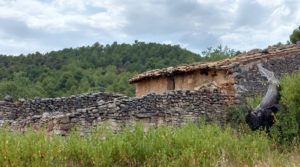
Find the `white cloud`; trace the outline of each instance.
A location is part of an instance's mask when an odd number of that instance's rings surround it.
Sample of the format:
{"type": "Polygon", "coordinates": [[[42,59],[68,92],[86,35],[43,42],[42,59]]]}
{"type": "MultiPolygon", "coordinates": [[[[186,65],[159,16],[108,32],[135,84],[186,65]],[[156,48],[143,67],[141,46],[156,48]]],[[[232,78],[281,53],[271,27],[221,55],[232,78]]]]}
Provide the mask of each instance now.
{"type": "Polygon", "coordinates": [[[0,0],[0,53],[28,53],[37,50],[43,52],[53,49],[68,47],[75,47],[84,44],[92,44],[97,41],[101,43],[110,43],[114,41],[123,42],[132,42],[136,39],[144,41],[178,44],[195,51],[200,51],[210,46],[216,46],[220,43],[240,50],[266,47],[267,45],[279,42],[285,42],[293,29],[299,26],[300,22],[300,1],[294,0],[276,0],[272,1],[258,0],[218,0],[214,1],[200,0],[147,0],[143,1],[127,0],[21,0],[0,0]]]}
{"type": "Polygon", "coordinates": [[[283,0],[274,0],[270,1],[266,0],[256,0],[259,4],[267,8],[271,8],[282,5],[286,2],[283,0]]]}
{"type": "Polygon", "coordinates": [[[110,6],[106,3],[96,3],[79,0],[57,0],[51,3],[43,3],[36,0],[17,0],[15,1],[9,1],[5,4],[0,7],[0,18],[6,18],[18,20],[22,21],[28,25],[28,27],[42,29],[50,31],[54,33],[58,31],[60,32],[69,31],[74,31],[78,28],[72,24],[82,24],[96,28],[113,29],[119,28],[125,23],[122,18],[121,13],[121,8],[106,8],[110,6]],[[96,13],[88,15],[83,12],[87,7],[87,5],[95,6],[101,7],[102,6],[105,12],[100,11],[96,13]]]}

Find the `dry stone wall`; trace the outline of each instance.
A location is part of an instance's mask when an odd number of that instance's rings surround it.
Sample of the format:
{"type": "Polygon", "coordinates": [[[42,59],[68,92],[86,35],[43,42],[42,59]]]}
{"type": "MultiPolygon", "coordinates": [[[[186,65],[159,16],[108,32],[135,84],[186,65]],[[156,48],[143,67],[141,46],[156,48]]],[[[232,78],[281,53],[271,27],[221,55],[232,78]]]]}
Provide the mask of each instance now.
{"type": "MultiPolygon", "coordinates": [[[[237,82],[241,89],[240,95],[243,97],[253,97],[259,95],[263,95],[266,93],[268,84],[266,78],[262,77],[255,63],[253,65],[247,68],[236,68],[235,73],[234,72],[236,82],[237,82]]],[[[264,68],[274,72],[276,77],[280,79],[281,78],[286,75],[291,74],[299,70],[300,68],[300,53],[298,54],[292,55],[280,58],[271,59],[263,61],[262,63],[264,68]]]]}
{"type": "Polygon", "coordinates": [[[6,119],[6,117],[12,117],[13,114],[14,117],[24,117],[28,115],[34,115],[46,112],[71,112],[77,109],[82,108],[92,107],[97,105],[98,101],[110,101],[114,99],[114,98],[125,97],[125,96],[117,94],[112,94],[108,93],[98,92],[99,93],[87,94],[89,93],[76,96],[74,95],[69,97],[53,98],[42,98],[36,97],[35,99],[27,101],[23,99],[19,99],[17,102],[13,103],[12,98],[8,96],[4,98],[4,101],[0,101],[0,120],[6,119]],[[8,115],[3,113],[14,113],[8,115]]]}
{"type": "Polygon", "coordinates": [[[77,128],[84,133],[88,131],[91,127],[96,127],[103,124],[107,124],[116,130],[133,123],[139,122],[143,122],[146,128],[153,126],[157,126],[163,123],[172,126],[179,126],[189,121],[197,122],[202,121],[221,123],[225,123],[225,108],[239,102],[235,100],[235,95],[226,95],[217,90],[208,90],[204,89],[197,91],[173,91],[160,95],[152,94],[142,97],[130,97],[101,93],[90,95],[80,96],[58,99],[37,99],[30,101],[12,103],[8,101],[2,102],[0,106],[0,119],[3,124],[9,124],[14,130],[25,130],[28,126],[37,129],[44,127],[50,132],[57,134],[67,134],[73,128],[77,128]]]}

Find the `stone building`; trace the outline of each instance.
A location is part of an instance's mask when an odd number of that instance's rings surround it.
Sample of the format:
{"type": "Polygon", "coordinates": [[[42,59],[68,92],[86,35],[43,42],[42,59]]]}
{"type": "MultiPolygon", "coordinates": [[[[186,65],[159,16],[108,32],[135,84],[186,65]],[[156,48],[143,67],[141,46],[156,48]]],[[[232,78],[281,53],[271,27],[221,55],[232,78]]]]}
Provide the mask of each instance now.
{"type": "Polygon", "coordinates": [[[266,67],[273,71],[280,77],[285,74],[293,72],[299,69],[300,65],[300,44],[295,45],[285,45],[274,47],[269,47],[263,50],[255,49],[232,58],[210,63],[202,63],[187,65],[183,65],[176,67],[172,67],[148,71],[133,77],[128,81],[132,84],[135,84],[136,88],[136,96],[143,96],[152,93],[160,94],[172,90],[198,90],[204,87],[211,86],[216,87],[226,94],[230,94],[250,90],[258,92],[264,89],[264,85],[260,83],[265,80],[260,75],[257,69],[256,65],[262,63],[266,67]]]}
{"type": "Polygon", "coordinates": [[[171,67],[163,69],[157,70],[148,71],[144,73],[140,74],[129,80],[130,83],[136,85],[136,96],[143,96],[152,93],[162,94],[162,93],[173,90],[199,90],[203,86],[208,84],[212,84],[215,86],[222,87],[228,92],[233,92],[233,87],[234,81],[231,75],[229,70],[225,67],[216,67],[216,63],[210,63],[206,64],[200,64],[184,65],[176,67],[171,67]]]}

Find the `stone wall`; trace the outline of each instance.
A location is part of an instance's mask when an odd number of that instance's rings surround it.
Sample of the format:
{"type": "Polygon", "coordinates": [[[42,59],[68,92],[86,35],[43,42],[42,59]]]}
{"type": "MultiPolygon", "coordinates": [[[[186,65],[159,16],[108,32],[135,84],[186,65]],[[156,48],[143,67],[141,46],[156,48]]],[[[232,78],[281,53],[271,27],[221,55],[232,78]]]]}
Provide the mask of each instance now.
{"type": "Polygon", "coordinates": [[[5,101],[0,101],[0,124],[3,124],[4,119],[9,122],[17,119],[21,119],[44,113],[61,112],[69,112],[76,111],[76,109],[83,108],[92,107],[97,105],[98,101],[110,101],[114,99],[114,98],[118,98],[125,97],[121,95],[100,92],[98,93],[88,94],[84,94],[75,96],[56,98],[36,98],[32,100],[25,101],[23,98],[13,103],[12,98],[8,96],[3,100],[5,101]]]}
{"type": "MultiPolygon", "coordinates": [[[[241,88],[241,93],[239,94],[245,97],[253,97],[259,95],[263,95],[266,93],[267,87],[268,86],[266,78],[262,77],[262,75],[260,74],[256,65],[258,63],[254,63],[252,64],[246,68],[243,67],[237,68],[234,74],[235,75],[235,79],[238,84],[241,88]]],[[[279,79],[288,74],[291,74],[299,70],[300,66],[300,53],[298,54],[292,55],[279,58],[270,59],[268,60],[264,60],[262,63],[264,68],[274,72],[277,78],[279,78],[279,79]]]]}
{"type": "MultiPolygon", "coordinates": [[[[104,94],[94,94],[91,98],[98,97],[90,103],[90,101],[79,104],[75,104],[71,99],[75,100],[77,96],[63,99],[56,99],[59,104],[55,109],[49,107],[54,103],[49,103],[49,99],[28,101],[24,102],[20,106],[19,102],[14,103],[8,102],[2,103],[0,110],[0,117],[3,123],[7,123],[14,129],[19,130],[23,130],[30,126],[37,129],[44,127],[50,132],[58,134],[65,134],[71,129],[75,127],[79,128],[82,132],[86,132],[89,128],[104,124],[109,124],[115,131],[129,124],[139,122],[143,122],[146,128],[153,126],[157,126],[163,123],[172,126],[179,126],[189,121],[201,121],[221,123],[225,123],[225,108],[231,105],[238,103],[235,99],[234,95],[225,95],[216,89],[211,91],[203,89],[198,91],[173,91],[160,95],[152,94],[142,97],[129,97],[104,94]],[[48,109],[44,110],[45,106],[48,109]]],[[[81,100],[86,98],[90,96],[84,96],[81,100]]]]}
{"type": "MultiPolygon", "coordinates": [[[[110,101],[116,98],[120,97],[124,97],[124,96],[117,94],[113,94],[100,92],[98,93],[88,94],[84,94],[76,96],[74,95],[69,97],[53,98],[42,98],[36,97],[35,99],[26,101],[22,99],[21,99],[14,103],[14,104],[17,108],[21,108],[22,112],[17,114],[33,114],[45,112],[55,112],[53,111],[65,112],[74,111],[79,108],[83,108],[95,106],[99,100],[106,101],[110,101]]],[[[0,109],[3,108],[3,109],[7,108],[7,105],[13,101],[8,98],[3,100],[5,101],[0,101],[0,109]]]]}

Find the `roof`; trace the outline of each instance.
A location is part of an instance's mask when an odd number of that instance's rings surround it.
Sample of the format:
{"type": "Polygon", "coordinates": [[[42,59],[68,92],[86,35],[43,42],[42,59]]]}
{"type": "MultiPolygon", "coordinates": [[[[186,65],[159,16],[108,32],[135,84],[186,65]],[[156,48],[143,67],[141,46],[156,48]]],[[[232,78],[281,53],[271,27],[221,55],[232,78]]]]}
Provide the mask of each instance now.
{"type": "Polygon", "coordinates": [[[136,83],[143,80],[162,77],[167,76],[172,76],[176,74],[179,74],[192,72],[198,70],[210,69],[211,70],[227,70],[237,66],[237,65],[246,64],[260,60],[265,59],[269,59],[279,57],[281,57],[293,54],[298,53],[300,54],[300,45],[298,44],[296,45],[282,45],[275,47],[270,46],[267,48],[262,50],[260,49],[254,49],[248,52],[244,53],[241,54],[232,58],[228,58],[223,60],[213,62],[203,63],[188,64],[182,65],[175,67],[171,67],[147,71],[143,73],[137,75],[129,79],[129,83],[136,83]]]}

